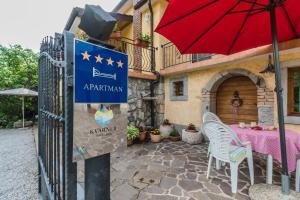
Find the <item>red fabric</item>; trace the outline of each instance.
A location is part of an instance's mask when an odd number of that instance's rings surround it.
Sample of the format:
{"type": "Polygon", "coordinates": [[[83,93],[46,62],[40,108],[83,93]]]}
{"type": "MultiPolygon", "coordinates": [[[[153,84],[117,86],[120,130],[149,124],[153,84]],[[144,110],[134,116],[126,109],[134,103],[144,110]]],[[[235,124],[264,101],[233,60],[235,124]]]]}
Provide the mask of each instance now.
{"type": "MultiPolygon", "coordinates": [[[[207,53],[230,54],[272,43],[270,16],[269,11],[264,10],[263,12],[257,13],[263,6],[269,4],[269,0],[244,0],[250,2],[255,2],[260,5],[254,5],[238,0],[171,0],[166,10],[164,15],[156,29],[156,31],[172,42],[177,46],[181,53],[207,53]],[[246,10],[252,10],[251,15],[247,17],[250,12],[228,13],[246,10]],[[192,14],[189,14],[198,8],[200,8],[192,14]]],[[[284,0],[281,6],[276,7],[276,14],[278,34],[278,41],[282,42],[300,37],[300,0],[284,0]],[[284,7],[289,16],[290,21],[284,12],[284,7]],[[295,31],[291,28],[290,22],[293,26],[295,31]]]]}

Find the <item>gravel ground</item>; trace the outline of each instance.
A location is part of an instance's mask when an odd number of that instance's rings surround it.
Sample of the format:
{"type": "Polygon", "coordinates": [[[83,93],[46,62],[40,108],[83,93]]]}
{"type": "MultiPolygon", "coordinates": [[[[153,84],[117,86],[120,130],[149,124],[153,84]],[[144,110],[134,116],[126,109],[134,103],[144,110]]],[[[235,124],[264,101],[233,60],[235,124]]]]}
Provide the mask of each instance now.
{"type": "Polygon", "coordinates": [[[6,130],[0,129],[0,200],[27,200],[38,199],[38,177],[37,158],[35,146],[34,141],[34,136],[31,129],[10,129],[6,130]]]}

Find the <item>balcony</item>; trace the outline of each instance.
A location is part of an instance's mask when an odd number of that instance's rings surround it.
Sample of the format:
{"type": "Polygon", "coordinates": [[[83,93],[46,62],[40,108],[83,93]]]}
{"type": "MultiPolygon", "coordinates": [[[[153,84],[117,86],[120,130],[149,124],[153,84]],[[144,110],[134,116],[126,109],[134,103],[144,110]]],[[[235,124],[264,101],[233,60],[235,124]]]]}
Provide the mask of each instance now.
{"type": "Polygon", "coordinates": [[[212,54],[181,54],[177,48],[173,43],[169,42],[161,46],[163,49],[163,64],[164,69],[181,64],[186,63],[192,63],[199,62],[205,60],[211,59],[212,58],[212,54]]]}
{"type": "Polygon", "coordinates": [[[155,66],[155,48],[150,46],[146,48],[135,45],[133,40],[126,38],[123,37],[119,39],[111,39],[107,41],[107,43],[114,46],[115,47],[114,49],[120,52],[122,52],[128,55],[128,68],[132,70],[143,72],[154,72],[155,66]]]}

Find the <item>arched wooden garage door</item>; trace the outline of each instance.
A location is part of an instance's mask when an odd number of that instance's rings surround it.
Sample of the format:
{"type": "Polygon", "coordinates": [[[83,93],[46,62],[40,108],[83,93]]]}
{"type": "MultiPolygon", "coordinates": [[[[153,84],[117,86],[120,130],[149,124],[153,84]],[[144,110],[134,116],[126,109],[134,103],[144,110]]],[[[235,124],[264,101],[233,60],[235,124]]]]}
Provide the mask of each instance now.
{"type": "Polygon", "coordinates": [[[220,85],[217,91],[217,98],[216,104],[217,114],[224,123],[229,124],[236,124],[240,122],[250,123],[251,122],[258,122],[257,99],[257,90],[256,86],[248,77],[244,76],[239,76],[237,77],[233,77],[226,80],[220,85]],[[236,109],[233,108],[232,104],[232,100],[236,91],[239,93],[239,97],[243,102],[241,106],[236,109]]]}

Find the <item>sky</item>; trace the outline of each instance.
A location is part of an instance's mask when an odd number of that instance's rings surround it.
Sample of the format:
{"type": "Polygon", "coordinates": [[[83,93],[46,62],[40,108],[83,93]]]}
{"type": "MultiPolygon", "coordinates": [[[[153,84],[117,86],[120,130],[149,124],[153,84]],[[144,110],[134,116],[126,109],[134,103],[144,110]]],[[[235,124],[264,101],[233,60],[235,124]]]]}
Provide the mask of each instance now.
{"type": "Polygon", "coordinates": [[[40,43],[43,37],[52,35],[56,32],[62,33],[64,27],[72,10],[73,7],[84,7],[85,4],[89,4],[100,5],[105,11],[111,11],[117,4],[121,0],[0,0],[0,45],[9,46],[7,45],[21,44],[23,47],[33,49],[33,51],[38,52],[39,50],[40,43]]]}

